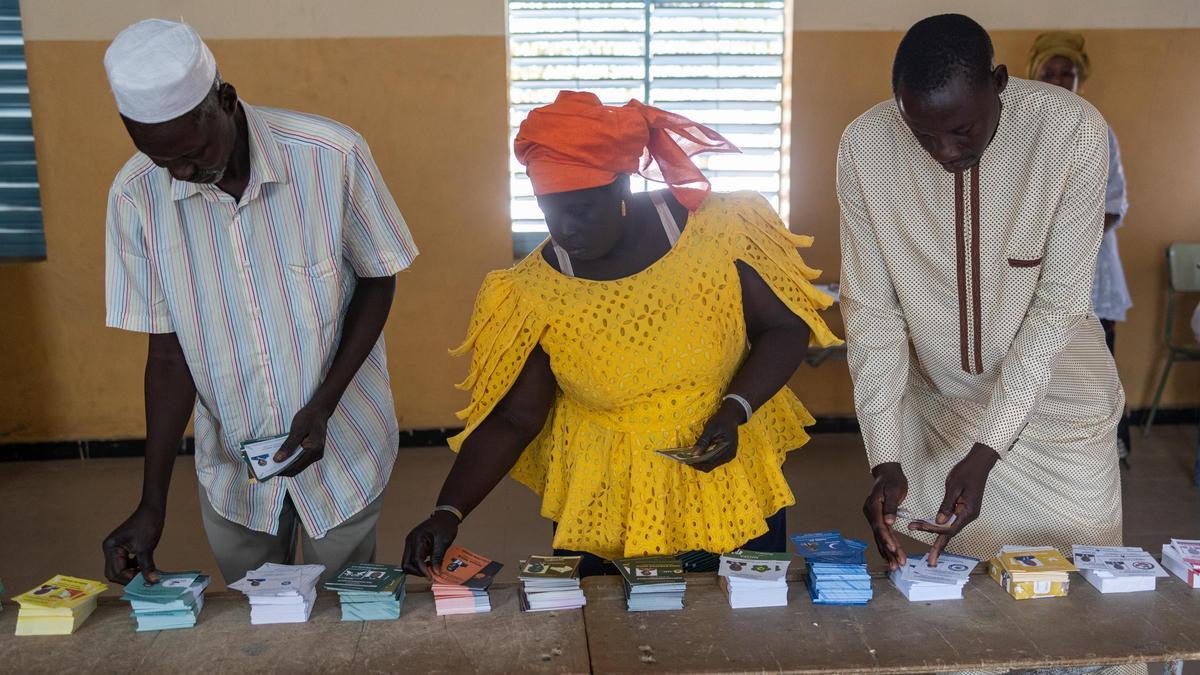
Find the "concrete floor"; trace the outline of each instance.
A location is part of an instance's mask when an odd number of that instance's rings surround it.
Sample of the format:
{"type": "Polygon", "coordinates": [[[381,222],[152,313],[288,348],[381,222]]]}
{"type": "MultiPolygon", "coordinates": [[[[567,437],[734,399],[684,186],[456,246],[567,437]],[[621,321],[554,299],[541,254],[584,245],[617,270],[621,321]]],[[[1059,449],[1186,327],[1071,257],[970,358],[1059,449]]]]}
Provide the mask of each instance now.
{"type": "MultiPolygon", "coordinates": [[[[100,542],[134,507],[140,491],[141,459],[82,460],[0,463],[0,576],[10,597],[57,573],[100,579],[104,573],[100,542]]],[[[1149,441],[1135,434],[1133,468],[1125,472],[1124,490],[1126,543],[1155,550],[1171,537],[1200,538],[1200,491],[1191,486],[1192,455],[1196,441],[1194,427],[1158,426],[1149,441]]],[[[807,447],[793,454],[784,467],[799,502],[787,514],[791,532],[838,529],[847,535],[870,540],[859,509],[871,482],[859,436],[851,434],[817,435],[807,447]]],[[[550,524],[539,517],[537,497],[511,480],[504,481],[462,528],[459,541],[464,545],[506,563],[501,580],[512,580],[519,557],[550,550],[550,524]]],[[[403,449],[388,489],[381,523],[378,560],[398,563],[407,531],[428,513],[454,455],[444,448],[403,449]]],[[[214,574],[213,590],[224,589],[203,533],[197,505],[197,487],[191,458],[180,458],[175,469],[167,525],[155,559],[164,570],[201,569],[214,574]]],[[[913,541],[911,552],[923,547],[913,541]]]]}

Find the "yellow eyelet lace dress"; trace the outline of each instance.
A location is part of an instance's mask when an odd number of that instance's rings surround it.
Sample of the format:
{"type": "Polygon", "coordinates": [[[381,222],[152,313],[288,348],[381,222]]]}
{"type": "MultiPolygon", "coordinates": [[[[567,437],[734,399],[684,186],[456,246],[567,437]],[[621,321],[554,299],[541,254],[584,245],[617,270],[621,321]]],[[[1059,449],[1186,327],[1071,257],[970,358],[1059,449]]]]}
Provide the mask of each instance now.
{"type": "Polygon", "coordinates": [[[737,458],[707,474],[658,455],[654,450],[692,445],[720,403],[726,388],[748,352],[737,260],[752,266],[781,300],[810,326],[812,346],[840,345],[817,312],[833,302],[809,283],[820,274],[806,265],[795,248],[811,246],[812,237],[791,235],[761,194],[715,193],[691,216],[675,247],[650,267],[622,280],[594,281],[564,276],[545,262],[539,248],[511,269],[489,273],[480,291],[466,341],[453,354],[474,350],[469,377],[459,387],[473,391],[470,405],[459,413],[467,428],[449,441],[455,452],[510,389],[535,345],[542,344],[560,388],[543,431],[524,451],[510,475],[542,496],[541,515],[558,522],[553,547],[587,551],[606,558],[692,551],[727,552],[768,531],[764,519],[795,500],[780,468],[787,452],[806,444],[813,418],[790,389],[784,388],[740,427],[737,458]]]}

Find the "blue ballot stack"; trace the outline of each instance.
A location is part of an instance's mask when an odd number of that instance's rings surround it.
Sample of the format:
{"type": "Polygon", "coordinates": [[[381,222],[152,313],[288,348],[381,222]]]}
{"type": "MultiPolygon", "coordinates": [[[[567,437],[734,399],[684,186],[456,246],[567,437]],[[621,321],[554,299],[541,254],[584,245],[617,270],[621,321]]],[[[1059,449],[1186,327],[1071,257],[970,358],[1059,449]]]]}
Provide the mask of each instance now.
{"type": "Polygon", "coordinates": [[[198,572],[161,574],[160,582],[148,587],[141,573],[126,585],[124,594],[121,599],[131,602],[133,616],[137,622],[137,632],[154,631],[195,627],[204,602],[203,593],[211,578],[198,572]]]}
{"type": "Polygon", "coordinates": [[[806,565],[806,581],[813,603],[825,605],[865,605],[873,598],[871,579],[867,571],[864,553],[868,545],[858,540],[844,539],[838,531],[830,531],[791,536],[806,565]]]}

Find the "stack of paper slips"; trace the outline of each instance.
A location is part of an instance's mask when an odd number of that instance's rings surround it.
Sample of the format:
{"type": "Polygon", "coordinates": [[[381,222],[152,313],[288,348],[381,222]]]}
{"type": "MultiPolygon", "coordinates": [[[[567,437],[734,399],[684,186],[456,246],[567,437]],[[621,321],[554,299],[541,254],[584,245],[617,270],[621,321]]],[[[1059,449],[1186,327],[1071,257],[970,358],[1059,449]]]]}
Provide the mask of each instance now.
{"type": "Polygon", "coordinates": [[[477,554],[453,544],[444,556],[442,568],[439,572],[432,574],[432,588],[437,616],[446,615],[484,613],[491,611],[490,599],[487,590],[503,565],[488,558],[477,554]]]}
{"type": "Polygon", "coordinates": [[[203,606],[205,589],[209,584],[210,578],[197,572],[162,574],[158,583],[148,586],[141,572],[126,585],[122,599],[130,602],[133,610],[132,615],[137,621],[137,632],[152,631],[195,627],[203,606]]]}
{"type": "Polygon", "coordinates": [[[580,586],[579,571],[582,560],[581,556],[530,556],[528,560],[521,562],[519,579],[522,583],[522,589],[520,593],[521,607],[523,611],[542,611],[576,609],[586,605],[586,599],[580,586]]]}
{"type": "Polygon", "coordinates": [[[266,563],[258,569],[250,572],[242,579],[229,586],[244,593],[251,602],[251,624],[297,623],[308,622],[316,597],[316,585],[325,569],[323,565],[287,565],[266,563]]]}
{"type": "Polygon", "coordinates": [[[786,606],[788,589],[786,577],[792,556],[788,553],[774,553],[737,550],[721,556],[718,571],[721,585],[727,596],[731,607],[737,609],[748,608],[786,606]]]}
{"type": "Polygon", "coordinates": [[[683,599],[686,589],[686,583],[681,562],[676,557],[662,556],[619,559],[613,561],[620,572],[623,579],[628,611],[679,610],[683,608],[683,599]]]}
{"type": "Polygon", "coordinates": [[[325,589],[337,592],[339,596],[342,621],[394,620],[399,618],[405,596],[406,575],[402,568],[390,565],[370,563],[356,563],[343,568],[333,579],[325,584],[325,589]]]}
{"type": "Polygon", "coordinates": [[[1164,567],[1184,581],[1193,588],[1200,588],[1200,540],[1188,540],[1172,539],[1171,543],[1162,547],[1162,563],[1164,567]]]}
{"type": "Polygon", "coordinates": [[[1069,573],[1079,570],[1054,547],[1003,546],[998,555],[989,562],[989,573],[1015,600],[1067,596],[1069,589],[1069,573]]]}
{"type": "Polygon", "coordinates": [[[864,553],[867,546],[861,541],[843,538],[837,530],[799,535],[793,535],[792,539],[806,564],[806,581],[814,604],[835,605],[860,605],[868,603],[873,596],[870,576],[867,571],[864,553]]]}
{"type": "Polygon", "coordinates": [[[101,582],[62,575],[56,575],[45,583],[13,598],[20,606],[14,635],[64,635],[73,633],[96,608],[98,595],[109,588],[101,582]]]}
{"type": "Polygon", "coordinates": [[[978,565],[979,560],[972,558],[943,553],[939,556],[937,565],[933,567],[928,565],[928,553],[919,559],[909,558],[906,564],[888,574],[897,588],[908,600],[917,602],[961,599],[963,589],[968,581],[970,573],[978,565]]]}
{"type": "Polygon", "coordinates": [[[1170,576],[1147,551],[1137,547],[1104,547],[1075,545],[1073,549],[1073,559],[1075,565],[1085,579],[1102,593],[1117,593],[1147,591],[1155,591],[1157,578],[1170,576]]]}

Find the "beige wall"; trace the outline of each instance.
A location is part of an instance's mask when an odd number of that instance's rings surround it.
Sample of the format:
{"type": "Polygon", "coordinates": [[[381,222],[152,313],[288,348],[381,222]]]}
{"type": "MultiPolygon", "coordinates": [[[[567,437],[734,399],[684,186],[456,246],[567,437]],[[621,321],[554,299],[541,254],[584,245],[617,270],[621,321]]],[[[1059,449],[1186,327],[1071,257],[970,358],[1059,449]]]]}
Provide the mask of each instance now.
{"type": "Polygon", "coordinates": [[[1200,4],[1193,0],[1060,0],[1051,3],[1044,0],[864,0],[794,0],[794,26],[797,31],[904,31],[913,23],[927,16],[949,12],[966,13],[991,31],[1014,30],[1036,30],[1050,28],[1085,29],[1200,28],[1200,4]]]}
{"type": "Polygon", "coordinates": [[[21,0],[24,33],[27,40],[109,40],[126,25],[144,18],[160,18],[187,21],[209,40],[227,39],[381,37],[476,36],[504,36],[506,28],[506,0],[227,0],[21,0]]]}
{"type": "MultiPolygon", "coordinates": [[[[36,0],[23,6],[30,41],[27,47],[49,255],[47,262],[0,266],[0,442],[139,437],[142,433],[141,373],[146,338],[103,328],[103,216],[108,183],[133,149],[119,124],[100,64],[108,35],[142,16],[186,17],[207,33],[225,76],[248,101],[321,113],[349,124],[365,134],[423,254],[400,279],[397,299],[386,331],[398,414],[405,429],[452,425],[465,397],[450,386],[465,373],[465,362],[449,358],[444,350],[461,339],[475,290],[486,271],[510,263],[507,204],[506,54],[501,0],[458,0],[444,3],[373,0],[346,3],[131,0],[97,3],[36,0]]],[[[1200,30],[1122,28],[1087,32],[1096,73],[1086,93],[1107,116],[1122,139],[1132,207],[1121,238],[1136,306],[1119,332],[1119,364],[1134,406],[1146,404],[1158,357],[1155,329],[1162,322],[1162,250],[1172,240],[1197,238],[1200,162],[1200,82],[1190,67],[1200,56],[1200,30]]],[[[908,17],[878,18],[874,2],[798,2],[795,23],[828,28],[794,34],[791,187],[792,228],[818,236],[807,257],[832,279],[837,277],[837,218],[832,169],[837,137],[853,116],[887,96],[891,56],[908,17]],[[855,24],[866,15],[885,27],[855,24]]],[[[803,368],[794,384],[816,414],[841,416],[853,411],[844,364],[828,363],[816,372],[803,368]]],[[[998,57],[1020,71],[1033,31],[996,31],[998,57]]],[[[1197,404],[1196,366],[1180,367],[1167,397],[1168,404],[1197,404]]],[[[1171,19],[1195,3],[1148,3],[1146,14],[1159,23],[1194,22],[1195,12],[1171,19]]],[[[1125,13],[1092,13],[1088,20],[1127,23],[1125,13]]]]}

